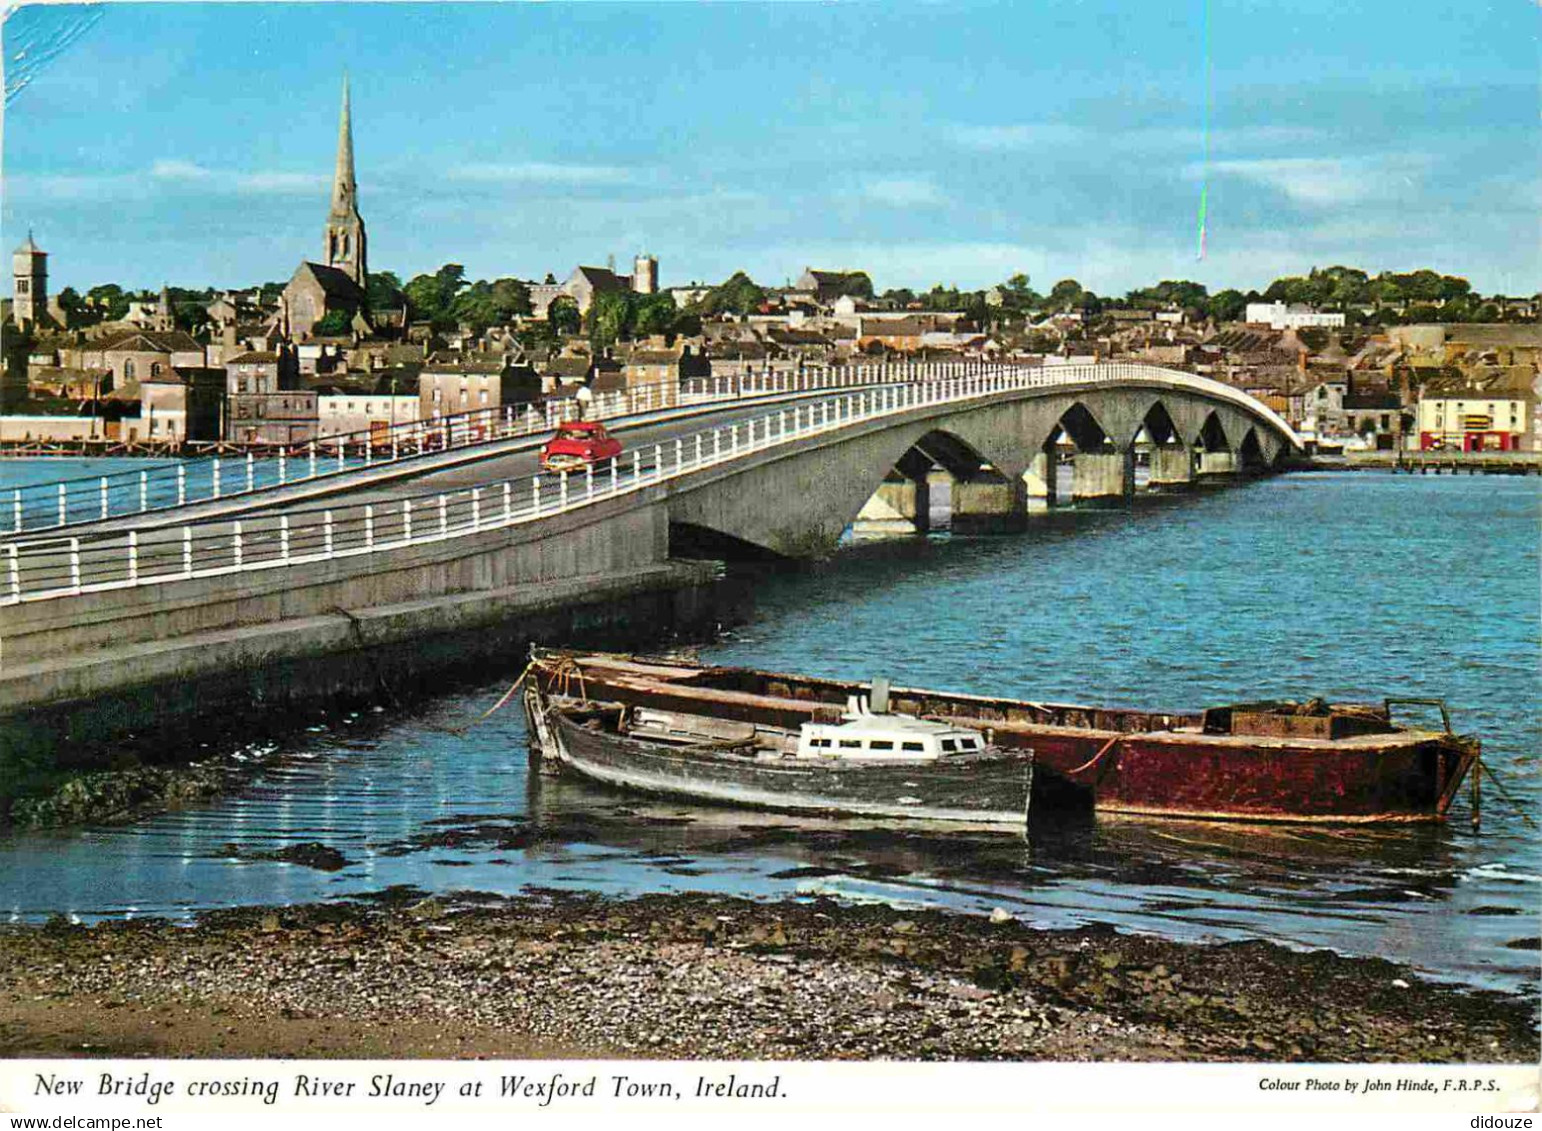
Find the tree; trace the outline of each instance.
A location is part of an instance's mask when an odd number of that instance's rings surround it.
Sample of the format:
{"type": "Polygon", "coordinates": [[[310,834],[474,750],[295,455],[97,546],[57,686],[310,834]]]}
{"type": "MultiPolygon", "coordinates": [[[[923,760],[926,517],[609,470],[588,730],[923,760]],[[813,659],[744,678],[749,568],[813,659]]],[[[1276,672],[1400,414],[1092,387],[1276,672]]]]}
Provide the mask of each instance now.
{"type": "Polygon", "coordinates": [[[196,332],[207,326],[209,319],[205,301],[192,300],[173,303],[173,313],[176,326],[189,332],[196,332]]]}
{"type": "Polygon", "coordinates": [[[348,314],[341,310],[330,310],[312,326],[312,335],[316,337],[331,337],[348,335],[352,320],[348,314]]]}
{"type": "Polygon", "coordinates": [[[399,278],[394,272],[370,272],[367,277],[366,300],[368,308],[373,311],[383,311],[399,307],[403,301],[403,289],[399,278]]]}
{"type": "Polygon", "coordinates": [[[60,308],[65,313],[67,326],[77,326],[94,320],[80,295],[72,287],[66,286],[58,293],[56,300],[60,308]]]}
{"type": "Polygon", "coordinates": [[[666,293],[639,297],[635,304],[632,322],[633,333],[637,336],[672,333],[676,331],[676,324],[679,314],[673,297],[666,293]]]}
{"type": "Polygon", "coordinates": [[[1024,313],[1038,304],[1042,297],[1032,290],[1029,276],[1025,273],[1017,273],[1010,277],[1000,288],[1003,308],[1010,312],[1019,314],[1024,313]]]}
{"type": "Polygon", "coordinates": [[[709,291],[694,307],[695,312],[704,315],[712,315],[729,313],[742,315],[758,311],[765,299],[765,290],[759,286],[743,271],[737,271],[723,283],[709,291]]]}
{"type": "Polygon", "coordinates": [[[554,336],[577,334],[581,326],[581,316],[576,301],[569,296],[563,295],[552,300],[547,309],[547,321],[554,336]]]}
{"type": "Polygon", "coordinates": [[[840,294],[858,298],[869,299],[873,297],[874,292],[871,280],[867,273],[862,271],[844,273],[838,288],[840,294]]]}
{"type": "Polygon", "coordinates": [[[635,312],[634,301],[635,296],[629,291],[604,291],[594,295],[588,314],[588,331],[591,344],[598,349],[612,345],[631,334],[635,312]]]}
{"type": "Polygon", "coordinates": [[[403,289],[415,318],[431,321],[436,329],[450,329],[455,325],[451,309],[455,297],[466,285],[463,266],[454,263],[442,265],[433,275],[419,275],[410,280],[403,289]]]}
{"type": "Polygon", "coordinates": [[[1217,323],[1237,321],[1243,317],[1247,301],[1246,296],[1234,289],[1226,289],[1209,298],[1204,307],[1208,316],[1217,323]]]}
{"type": "Polygon", "coordinates": [[[92,301],[105,320],[110,321],[119,320],[127,314],[130,301],[129,295],[118,284],[104,284],[90,288],[87,293],[87,298],[92,301]]]}
{"type": "Polygon", "coordinates": [[[1056,283],[1048,296],[1050,308],[1059,311],[1067,311],[1079,308],[1084,292],[1080,284],[1075,279],[1065,279],[1056,283]]]}
{"type": "Polygon", "coordinates": [[[511,278],[501,278],[490,283],[480,280],[472,284],[450,301],[449,316],[455,322],[467,325],[479,336],[491,326],[506,324],[516,317],[531,314],[531,306],[528,288],[521,281],[511,278]]]}

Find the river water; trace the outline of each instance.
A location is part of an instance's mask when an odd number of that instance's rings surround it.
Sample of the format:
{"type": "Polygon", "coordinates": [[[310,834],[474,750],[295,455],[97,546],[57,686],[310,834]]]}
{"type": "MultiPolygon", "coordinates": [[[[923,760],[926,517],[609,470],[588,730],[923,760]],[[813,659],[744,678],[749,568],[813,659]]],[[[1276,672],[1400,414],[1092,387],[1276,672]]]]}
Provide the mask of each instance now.
{"type": "MultiPolygon", "coordinates": [[[[706,890],[768,899],[816,894],[980,913],[1000,907],[1038,926],[1109,922],[1120,929],[1215,941],[1261,938],[1407,962],[1441,979],[1536,992],[1542,843],[1516,810],[1542,811],[1538,757],[1539,497],[1534,478],[1301,474],[1110,510],[1053,514],[1014,537],[924,539],[847,547],[822,567],[756,576],[753,615],[698,651],[716,662],[1027,698],[1179,709],[1264,697],[1378,699],[1385,694],[1446,697],[1459,730],[1475,733],[1516,806],[1486,788],[1481,832],[1472,833],[1465,789],[1445,827],[1324,829],[1105,818],[1046,823],[1029,837],[884,828],[651,801],[527,774],[523,718],[513,705],[465,731],[517,673],[501,670],[407,710],[392,706],[316,717],[241,794],[122,827],[0,835],[0,913],[12,918],[188,915],[210,907],[324,900],[403,884],[439,893],[580,889],[613,894],[706,890]],[[311,840],[339,848],[351,863],[335,873],[248,856],[311,840]]],[[[0,487],[44,474],[35,464],[0,464],[0,487]]]]}

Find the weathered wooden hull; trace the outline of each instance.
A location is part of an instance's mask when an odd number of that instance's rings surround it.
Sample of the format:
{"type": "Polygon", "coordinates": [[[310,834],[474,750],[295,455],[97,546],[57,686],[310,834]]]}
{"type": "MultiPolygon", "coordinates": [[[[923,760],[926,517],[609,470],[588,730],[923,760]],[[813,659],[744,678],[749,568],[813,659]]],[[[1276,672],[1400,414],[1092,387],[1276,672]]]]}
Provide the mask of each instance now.
{"type": "Polygon", "coordinates": [[[805,759],[753,757],[691,748],[671,748],[633,739],[607,730],[586,728],[537,690],[526,693],[526,710],[543,759],[595,781],[621,788],[705,802],[795,812],[998,826],[1025,827],[1033,774],[1032,758],[1022,754],[959,755],[936,761],[900,764],[818,763],[805,759]]]}
{"type": "MultiPolygon", "coordinates": [[[[995,746],[1034,751],[1039,805],[1081,801],[1099,811],[1197,819],[1327,823],[1416,822],[1442,820],[1479,753],[1475,740],[1441,732],[1400,729],[1330,738],[1202,733],[1201,715],[1105,709],[894,688],[889,699],[894,711],[941,719],[988,733],[995,746]]],[[[809,719],[838,719],[847,696],[866,692],[867,685],[737,669],[707,669],[650,661],[630,669],[624,657],[576,656],[590,696],[619,702],[792,729],[809,719]]]]}

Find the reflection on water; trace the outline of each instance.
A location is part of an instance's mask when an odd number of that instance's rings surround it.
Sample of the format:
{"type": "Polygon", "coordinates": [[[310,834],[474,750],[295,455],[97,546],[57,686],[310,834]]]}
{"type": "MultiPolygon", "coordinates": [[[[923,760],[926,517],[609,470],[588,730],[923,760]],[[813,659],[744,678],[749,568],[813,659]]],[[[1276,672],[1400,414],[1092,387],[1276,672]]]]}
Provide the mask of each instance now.
{"type": "MultiPolygon", "coordinates": [[[[1039,815],[1028,834],[800,818],[647,799],[527,773],[523,720],[514,706],[461,733],[506,687],[503,672],[416,709],[339,714],[285,744],[285,756],[238,796],[124,827],[0,838],[0,913],[16,917],[187,914],[205,907],[321,900],[401,884],[432,891],[516,892],[543,887],[609,892],[712,891],[772,898],[816,893],[978,912],[1001,907],[1039,926],[1100,922],[1186,939],[1268,938],[1409,962],[1439,975],[1512,989],[1535,983],[1540,861],[1535,836],[1492,794],[1481,836],[1468,831],[1465,795],[1448,827],[1328,828],[1039,815]],[[350,864],[331,873],[248,855],[313,840],[338,848],[350,864]]],[[[1445,694],[1524,805],[1539,800],[1534,734],[1536,605],[1535,491],[1520,480],[1415,480],[1355,476],[1294,478],[1130,512],[1057,517],[1019,538],[939,541],[855,551],[829,567],[762,578],[754,621],[700,651],[714,661],[1011,695],[1180,708],[1261,695],[1445,694]],[[1481,515],[1499,569],[1474,570],[1466,534],[1481,515]]]]}

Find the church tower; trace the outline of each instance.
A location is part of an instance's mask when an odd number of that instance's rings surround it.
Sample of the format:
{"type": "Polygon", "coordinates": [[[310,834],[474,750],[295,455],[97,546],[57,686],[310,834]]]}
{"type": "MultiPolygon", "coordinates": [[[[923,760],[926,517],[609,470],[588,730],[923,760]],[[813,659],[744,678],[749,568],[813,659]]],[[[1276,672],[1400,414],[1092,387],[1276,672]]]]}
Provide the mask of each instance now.
{"type": "Polygon", "coordinates": [[[38,325],[47,313],[47,254],[37,247],[30,231],[28,241],[13,253],[13,316],[18,327],[38,325]]]}
{"type": "Polygon", "coordinates": [[[345,75],[331,208],[327,221],[323,263],[346,272],[361,289],[367,286],[366,231],[358,210],[348,81],[345,75]]]}

